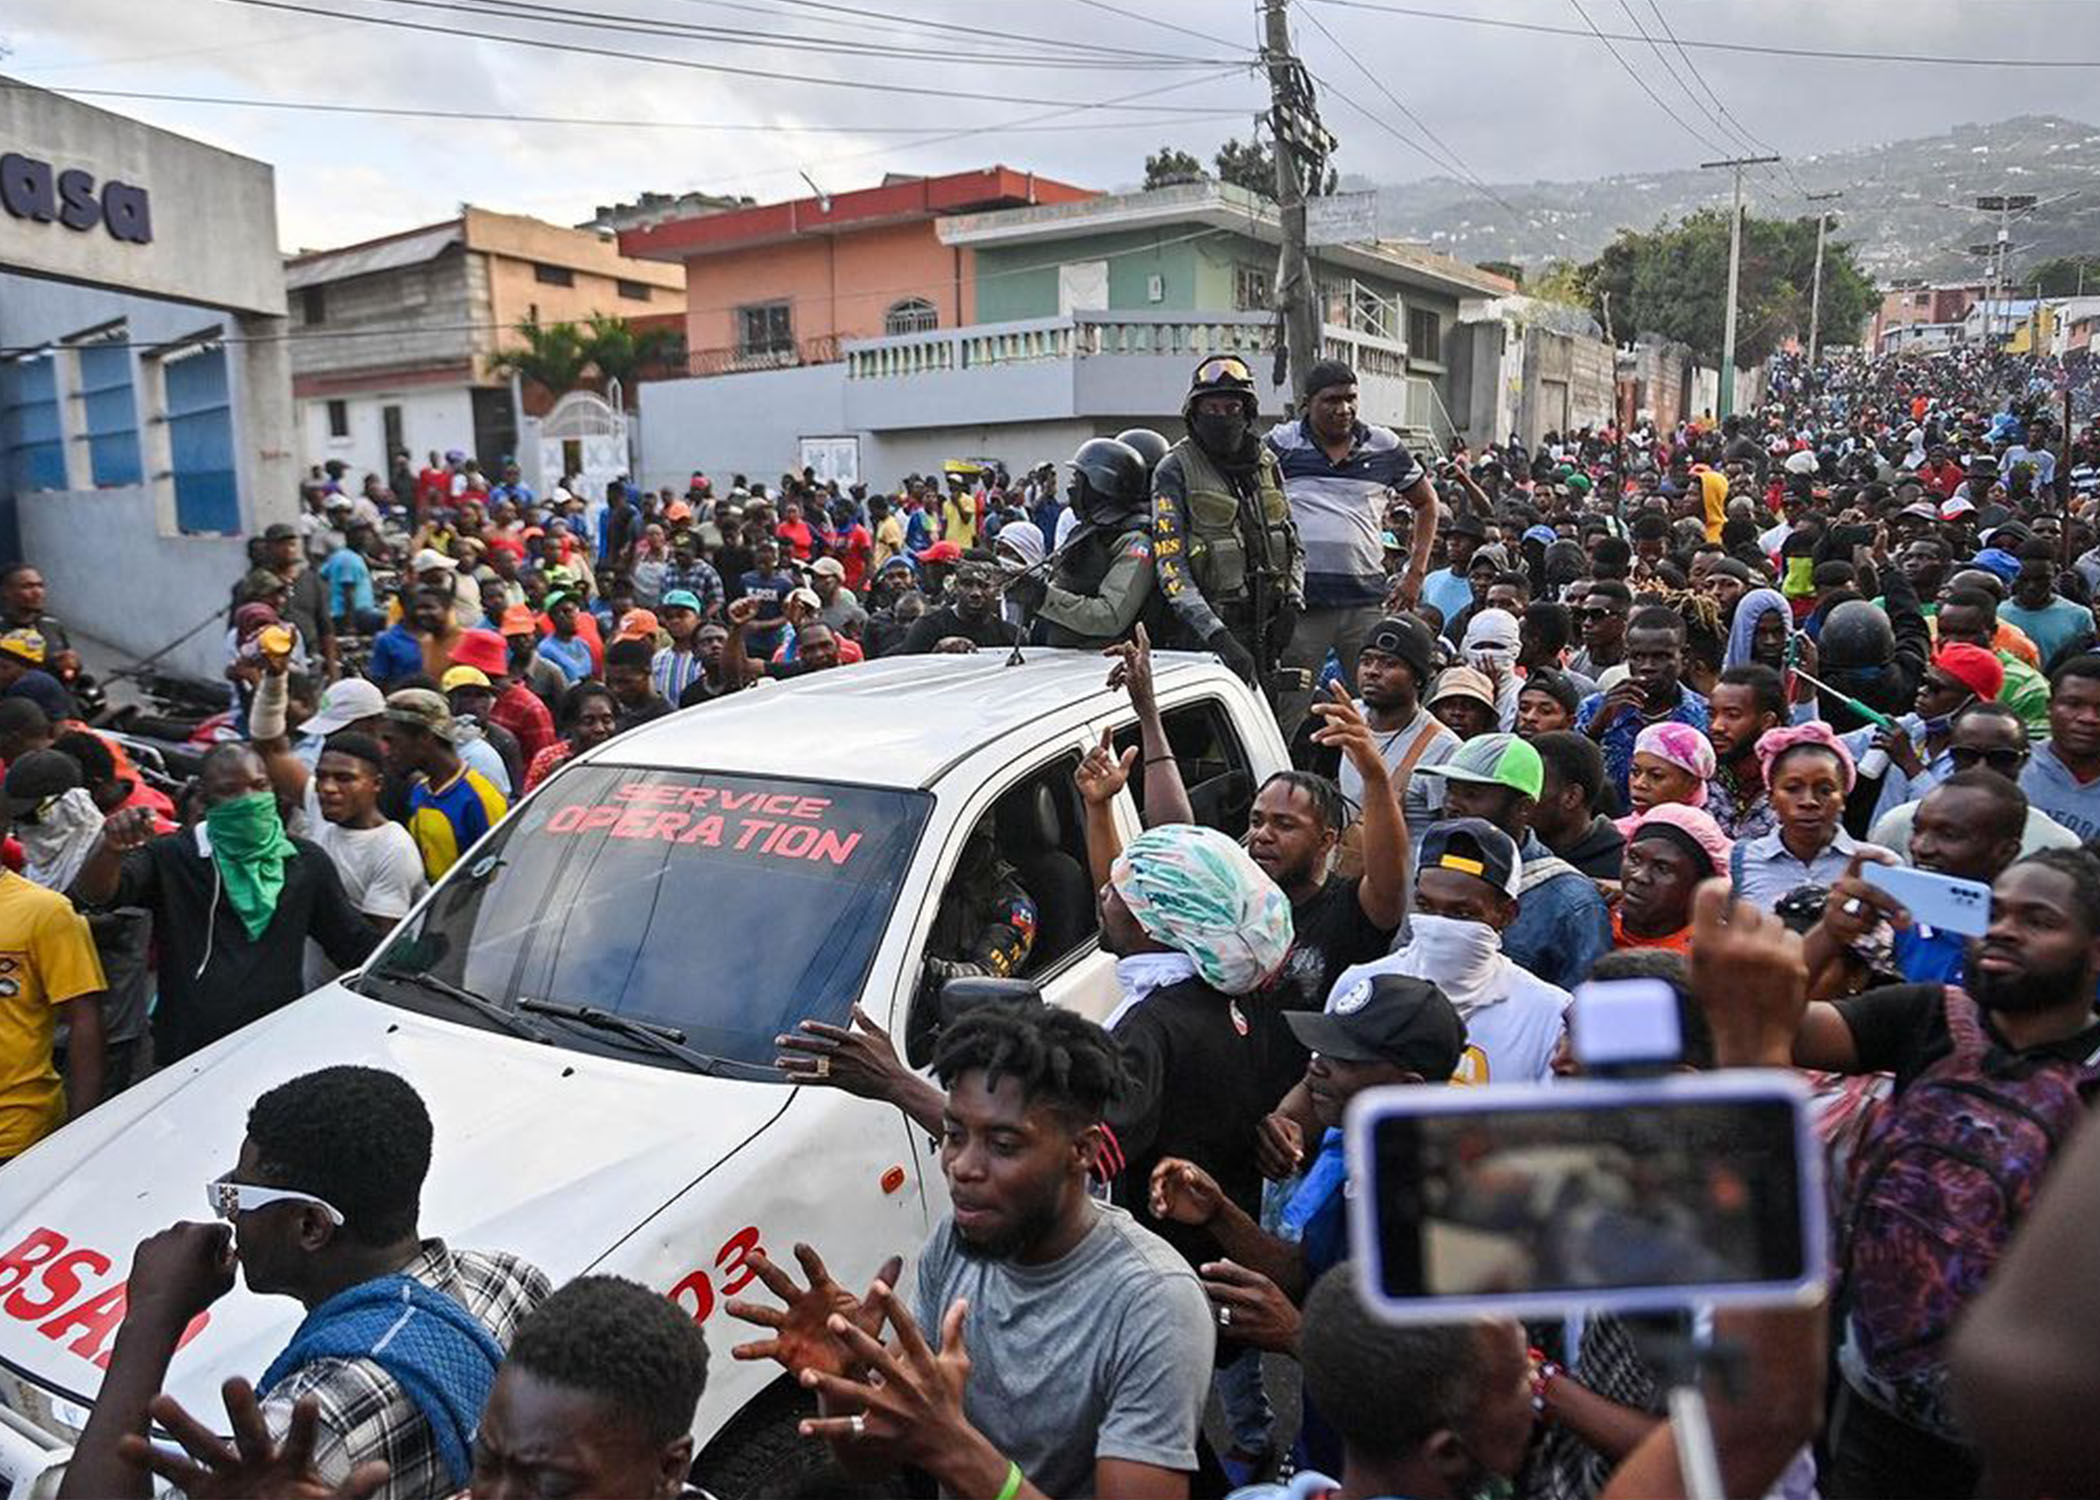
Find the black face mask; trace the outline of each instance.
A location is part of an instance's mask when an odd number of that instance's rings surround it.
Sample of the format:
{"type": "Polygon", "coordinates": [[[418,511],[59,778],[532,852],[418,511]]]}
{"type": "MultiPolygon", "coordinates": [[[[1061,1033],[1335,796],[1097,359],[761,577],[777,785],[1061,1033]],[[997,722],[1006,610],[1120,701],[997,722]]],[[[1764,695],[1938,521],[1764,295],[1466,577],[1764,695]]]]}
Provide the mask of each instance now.
{"type": "Polygon", "coordinates": [[[1249,429],[1248,419],[1241,412],[1229,414],[1198,413],[1191,420],[1191,429],[1199,445],[1211,455],[1229,457],[1237,455],[1244,443],[1249,429]]]}

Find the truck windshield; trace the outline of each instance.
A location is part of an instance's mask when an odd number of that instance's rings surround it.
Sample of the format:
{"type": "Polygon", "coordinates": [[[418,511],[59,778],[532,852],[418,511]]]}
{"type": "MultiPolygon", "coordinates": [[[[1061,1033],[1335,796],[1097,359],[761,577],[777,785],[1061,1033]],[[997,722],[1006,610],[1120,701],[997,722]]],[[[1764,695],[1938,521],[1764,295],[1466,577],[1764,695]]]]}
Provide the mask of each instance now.
{"type": "MultiPolygon", "coordinates": [[[[508,1009],[524,998],[593,1008],[682,1031],[690,1049],[769,1070],[776,1036],[806,1017],[842,1022],[858,998],[932,802],[925,793],[718,774],[593,765],[567,771],[454,869],[419,916],[408,923],[372,964],[372,973],[426,973],[508,1009]]],[[[397,983],[373,986],[375,997],[452,1016],[460,1013],[441,998],[397,983]]],[[[564,1044],[619,1045],[608,1033],[553,1027],[564,1044]]]]}

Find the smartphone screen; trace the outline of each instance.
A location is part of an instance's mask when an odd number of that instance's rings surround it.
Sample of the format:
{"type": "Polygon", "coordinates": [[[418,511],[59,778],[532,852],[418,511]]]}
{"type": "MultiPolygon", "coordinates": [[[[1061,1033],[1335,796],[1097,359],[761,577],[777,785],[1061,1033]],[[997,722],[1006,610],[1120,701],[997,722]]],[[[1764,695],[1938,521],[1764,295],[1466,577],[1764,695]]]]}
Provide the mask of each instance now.
{"type": "Polygon", "coordinates": [[[1409,1317],[1454,1316],[1461,1312],[1676,1306],[1695,1300],[1787,1300],[1821,1272],[1821,1220],[1810,1185],[1818,1173],[1801,1095],[1779,1087],[1745,1092],[1742,1081],[1719,1078],[1616,1084],[1595,1082],[1493,1092],[1500,1102],[1445,1090],[1383,1090],[1399,1107],[1373,1111],[1361,1138],[1369,1188],[1355,1199],[1369,1215],[1374,1304],[1412,1306],[1409,1317]]]}

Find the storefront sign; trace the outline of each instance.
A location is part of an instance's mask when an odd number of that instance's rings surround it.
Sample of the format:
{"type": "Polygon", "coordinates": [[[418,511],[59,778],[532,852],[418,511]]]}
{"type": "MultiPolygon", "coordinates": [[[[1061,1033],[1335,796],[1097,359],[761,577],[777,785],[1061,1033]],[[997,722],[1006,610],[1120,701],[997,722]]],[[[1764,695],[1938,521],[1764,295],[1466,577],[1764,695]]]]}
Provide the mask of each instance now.
{"type": "Polygon", "coordinates": [[[94,175],[81,169],[55,170],[50,163],[16,153],[0,154],[0,203],[13,218],[58,223],[71,230],[89,232],[101,225],[115,240],[139,244],[151,243],[152,233],[148,190],[118,181],[103,183],[98,193],[94,175]]]}

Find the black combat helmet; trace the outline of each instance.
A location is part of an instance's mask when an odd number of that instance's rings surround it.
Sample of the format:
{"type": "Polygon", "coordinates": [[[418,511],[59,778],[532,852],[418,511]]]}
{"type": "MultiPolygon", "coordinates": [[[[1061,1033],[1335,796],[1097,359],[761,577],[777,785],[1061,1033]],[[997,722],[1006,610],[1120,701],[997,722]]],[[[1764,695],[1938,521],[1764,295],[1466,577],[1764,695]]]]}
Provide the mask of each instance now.
{"type": "Polygon", "coordinates": [[[1117,434],[1115,440],[1128,446],[1138,453],[1149,475],[1169,450],[1171,445],[1163,435],[1151,429],[1139,427],[1134,427],[1117,434]]]}
{"type": "Polygon", "coordinates": [[[1149,488],[1148,465],[1136,449],[1116,438],[1095,438],[1082,445],[1069,464],[1073,472],[1071,498],[1080,520],[1097,525],[1141,510],[1147,501],[1149,488]]]}

